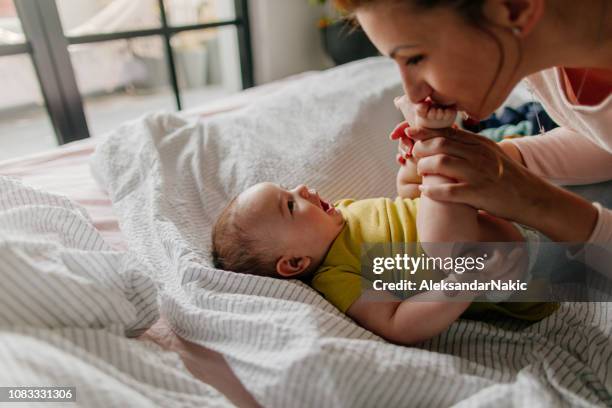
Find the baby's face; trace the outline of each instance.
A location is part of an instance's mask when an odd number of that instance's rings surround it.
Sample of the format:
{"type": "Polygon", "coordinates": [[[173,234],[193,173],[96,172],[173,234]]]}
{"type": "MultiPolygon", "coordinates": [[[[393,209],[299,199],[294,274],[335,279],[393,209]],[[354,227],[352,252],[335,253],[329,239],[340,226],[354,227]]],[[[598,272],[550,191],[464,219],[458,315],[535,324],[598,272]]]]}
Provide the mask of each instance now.
{"type": "Polygon", "coordinates": [[[239,215],[246,215],[247,225],[254,228],[253,233],[265,242],[277,242],[279,248],[284,252],[280,255],[295,256],[309,256],[316,262],[322,261],[330,245],[342,229],[344,220],[340,212],[331,204],[320,198],[317,192],[303,185],[290,190],[284,188],[276,184],[267,182],[258,184],[244,191],[239,197],[237,202],[239,215]]]}

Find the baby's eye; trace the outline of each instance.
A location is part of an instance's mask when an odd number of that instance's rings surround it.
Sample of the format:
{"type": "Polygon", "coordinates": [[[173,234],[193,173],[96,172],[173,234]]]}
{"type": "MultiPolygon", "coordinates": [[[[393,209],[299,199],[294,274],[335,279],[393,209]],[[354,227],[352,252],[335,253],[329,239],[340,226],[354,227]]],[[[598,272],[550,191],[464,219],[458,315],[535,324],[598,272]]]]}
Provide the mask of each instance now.
{"type": "Polygon", "coordinates": [[[289,200],[287,203],[288,208],[290,213],[292,214],[293,213],[294,205],[294,201],[289,200]]]}
{"type": "Polygon", "coordinates": [[[416,65],[424,59],[426,57],[423,55],[417,55],[407,59],[405,64],[408,65],[416,65]]]}

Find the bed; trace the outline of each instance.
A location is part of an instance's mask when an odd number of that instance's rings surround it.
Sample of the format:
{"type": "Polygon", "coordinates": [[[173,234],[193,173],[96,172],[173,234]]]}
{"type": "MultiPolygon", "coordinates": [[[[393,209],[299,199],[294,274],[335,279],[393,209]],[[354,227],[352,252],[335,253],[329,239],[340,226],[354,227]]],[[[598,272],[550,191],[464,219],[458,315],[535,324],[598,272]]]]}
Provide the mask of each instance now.
{"type": "Polygon", "coordinates": [[[0,385],[75,385],[80,406],[349,406],[602,406],[612,404],[612,319],[609,303],[566,303],[551,317],[527,327],[514,321],[458,321],[441,335],[415,347],[396,346],[359,327],[301,282],[237,275],[210,267],[210,226],[225,202],[242,189],[258,181],[272,180],[291,185],[302,181],[316,186],[324,197],[393,196],[395,171],[394,146],[383,137],[400,118],[391,101],[402,89],[392,64],[378,57],[319,73],[312,73],[247,92],[182,115],[154,113],[125,124],[103,137],[74,143],[47,153],[0,163],[0,188],[0,255],[5,284],[0,289],[0,354],[6,369],[0,372],[0,385]]]}

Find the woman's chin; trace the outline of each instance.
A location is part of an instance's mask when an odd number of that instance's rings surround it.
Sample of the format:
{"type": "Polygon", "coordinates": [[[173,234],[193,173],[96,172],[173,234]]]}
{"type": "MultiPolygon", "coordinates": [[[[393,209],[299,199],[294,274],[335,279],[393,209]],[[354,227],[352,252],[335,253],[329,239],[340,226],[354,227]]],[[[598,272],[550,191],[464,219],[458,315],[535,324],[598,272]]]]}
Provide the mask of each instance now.
{"type": "Polygon", "coordinates": [[[489,110],[481,110],[477,111],[467,110],[468,109],[461,111],[463,112],[473,121],[475,121],[479,122],[486,119],[492,115],[495,111],[495,109],[494,109],[489,112],[489,110]]]}
{"type": "Polygon", "coordinates": [[[471,120],[475,122],[479,122],[483,120],[482,116],[481,115],[476,113],[477,114],[466,112],[468,116],[471,120]]]}

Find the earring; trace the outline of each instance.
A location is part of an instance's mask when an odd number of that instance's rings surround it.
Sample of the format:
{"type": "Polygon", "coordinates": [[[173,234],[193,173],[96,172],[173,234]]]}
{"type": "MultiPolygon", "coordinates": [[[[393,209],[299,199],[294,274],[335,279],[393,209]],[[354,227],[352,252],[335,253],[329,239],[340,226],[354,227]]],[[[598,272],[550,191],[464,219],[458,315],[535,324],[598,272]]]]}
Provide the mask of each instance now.
{"type": "Polygon", "coordinates": [[[511,30],[513,35],[518,38],[520,38],[521,34],[522,33],[520,28],[518,27],[513,27],[511,30]]]}

